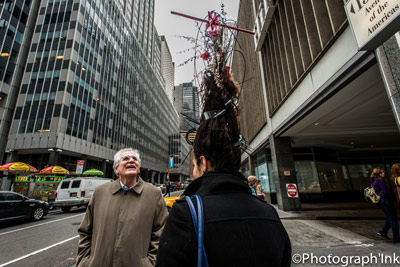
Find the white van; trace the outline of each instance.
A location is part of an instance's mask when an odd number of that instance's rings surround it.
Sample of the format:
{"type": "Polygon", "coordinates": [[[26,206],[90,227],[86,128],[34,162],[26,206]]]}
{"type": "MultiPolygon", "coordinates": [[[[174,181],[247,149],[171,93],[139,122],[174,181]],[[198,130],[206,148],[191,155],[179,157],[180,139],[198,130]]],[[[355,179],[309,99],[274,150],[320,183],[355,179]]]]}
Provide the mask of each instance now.
{"type": "Polygon", "coordinates": [[[61,207],[62,211],[67,212],[74,206],[87,206],[92,195],[96,187],[100,185],[105,183],[112,182],[113,179],[93,177],[77,177],[75,178],[68,178],[63,180],[59,185],[57,189],[56,198],[55,202],[53,202],[53,207],[61,207]]]}

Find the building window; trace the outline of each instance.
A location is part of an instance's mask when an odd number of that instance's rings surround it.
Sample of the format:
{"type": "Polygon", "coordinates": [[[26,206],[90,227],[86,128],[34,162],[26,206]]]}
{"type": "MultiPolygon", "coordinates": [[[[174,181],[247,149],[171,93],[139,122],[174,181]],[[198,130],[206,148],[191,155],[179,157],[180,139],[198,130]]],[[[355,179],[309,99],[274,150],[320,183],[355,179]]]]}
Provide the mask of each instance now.
{"type": "Polygon", "coordinates": [[[16,34],[15,41],[19,43],[20,45],[22,43],[23,35],[19,30],[16,32],[16,34]]]}
{"type": "Polygon", "coordinates": [[[4,82],[8,84],[12,83],[11,82],[12,76],[13,76],[13,72],[8,71],[7,70],[4,78],[4,82]]]}

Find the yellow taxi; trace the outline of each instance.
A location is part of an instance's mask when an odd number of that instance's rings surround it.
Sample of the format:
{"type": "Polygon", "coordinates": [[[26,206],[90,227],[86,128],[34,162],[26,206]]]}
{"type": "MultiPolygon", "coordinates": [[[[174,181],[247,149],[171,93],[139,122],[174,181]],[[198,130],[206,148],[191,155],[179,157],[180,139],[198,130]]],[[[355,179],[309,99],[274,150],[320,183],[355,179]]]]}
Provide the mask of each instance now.
{"type": "Polygon", "coordinates": [[[168,211],[169,212],[173,205],[176,201],[176,200],[180,198],[182,194],[181,194],[177,196],[165,197],[164,196],[164,200],[166,204],[168,211]]]}

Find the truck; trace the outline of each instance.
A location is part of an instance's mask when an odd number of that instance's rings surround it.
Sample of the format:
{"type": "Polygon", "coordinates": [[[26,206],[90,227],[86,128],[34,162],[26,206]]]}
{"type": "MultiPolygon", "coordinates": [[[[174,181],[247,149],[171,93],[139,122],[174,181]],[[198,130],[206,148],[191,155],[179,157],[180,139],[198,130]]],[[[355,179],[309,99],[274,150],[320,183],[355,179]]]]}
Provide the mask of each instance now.
{"type": "Polygon", "coordinates": [[[106,183],[114,181],[108,178],[88,177],[76,177],[74,178],[67,178],[62,181],[59,185],[57,189],[55,202],[53,202],[53,207],[60,207],[63,212],[69,212],[72,207],[77,206],[75,207],[87,206],[92,195],[96,187],[100,185],[106,183]]]}

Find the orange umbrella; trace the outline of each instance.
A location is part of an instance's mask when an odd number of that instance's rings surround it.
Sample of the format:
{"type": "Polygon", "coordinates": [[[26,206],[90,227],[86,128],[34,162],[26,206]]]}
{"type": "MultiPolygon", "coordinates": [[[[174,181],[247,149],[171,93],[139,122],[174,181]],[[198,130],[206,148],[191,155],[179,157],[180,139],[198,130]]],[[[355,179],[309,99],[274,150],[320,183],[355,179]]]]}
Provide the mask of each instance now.
{"type": "Polygon", "coordinates": [[[60,166],[52,166],[45,168],[40,171],[41,174],[69,174],[69,171],[66,169],[60,166]]]}
{"type": "Polygon", "coordinates": [[[3,165],[0,166],[0,171],[18,171],[33,172],[37,172],[38,170],[34,167],[28,164],[21,162],[13,162],[11,163],[7,163],[3,165]]]}

